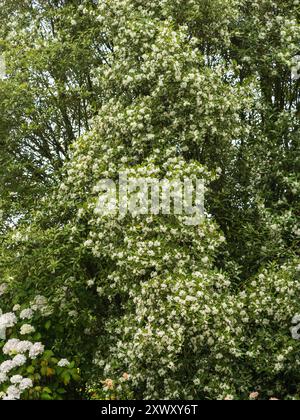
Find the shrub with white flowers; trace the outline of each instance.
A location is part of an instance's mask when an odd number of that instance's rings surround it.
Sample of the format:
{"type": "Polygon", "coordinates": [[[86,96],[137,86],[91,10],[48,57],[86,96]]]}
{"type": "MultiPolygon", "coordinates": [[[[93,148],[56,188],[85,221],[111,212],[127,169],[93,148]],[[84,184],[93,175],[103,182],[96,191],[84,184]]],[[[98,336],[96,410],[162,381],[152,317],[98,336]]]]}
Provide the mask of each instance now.
{"type": "MultiPolygon", "coordinates": [[[[32,325],[22,323],[28,318],[37,320],[38,316],[37,309],[27,308],[22,310],[18,316],[14,312],[1,314],[0,319],[2,334],[0,338],[0,399],[5,400],[34,399],[61,399],[66,391],[65,387],[69,386],[71,381],[77,381],[80,379],[79,372],[74,362],[70,362],[65,359],[59,360],[55,358],[53,352],[45,350],[45,346],[39,341],[36,340],[41,336],[32,325]],[[16,337],[22,336],[22,340],[16,337]]],[[[13,309],[21,310],[19,305],[13,309]]]]}

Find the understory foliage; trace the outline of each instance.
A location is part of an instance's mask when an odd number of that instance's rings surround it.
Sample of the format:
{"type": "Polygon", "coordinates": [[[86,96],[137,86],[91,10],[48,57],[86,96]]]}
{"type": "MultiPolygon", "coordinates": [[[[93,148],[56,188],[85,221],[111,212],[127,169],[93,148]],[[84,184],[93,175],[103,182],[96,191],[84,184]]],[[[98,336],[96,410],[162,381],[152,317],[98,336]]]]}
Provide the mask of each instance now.
{"type": "Polygon", "coordinates": [[[0,47],[7,61],[7,76],[0,81],[1,132],[0,148],[6,158],[0,161],[2,217],[0,308],[7,317],[0,316],[0,339],[3,355],[29,355],[22,365],[9,366],[17,377],[0,376],[0,387],[4,399],[54,399],[61,398],[122,399],[248,399],[251,392],[257,392],[260,398],[298,399],[300,394],[300,345],[291,332],[294,316],[300,313],[299,204],[300,183],[299,122],[299,78],[292,76],[292,69],[300,49],[299,0],[111,0],[75,1],[17,2],[13,12],[8,1],[0,1],[5,24],[0,30],[0,47]],[[200,225],[190,226],[181,215],[102,214],[98,211],[99,181],[109,179],[119,183],[119,174],[125,172],[132,178],[184,179],[188,177],[205,179],[205,216],[200,225]],[[19,311],[31,307],[37,322],[19,327],[30,334],[25,348],[17,341],[20,333],[15,331],[19,311]],[[37,341],[42,348],[38,358],[30,359],[30,351],[37,341]],[[36,299],[42,299],[46,307],[41,315],[37,315],[36,299]]]}

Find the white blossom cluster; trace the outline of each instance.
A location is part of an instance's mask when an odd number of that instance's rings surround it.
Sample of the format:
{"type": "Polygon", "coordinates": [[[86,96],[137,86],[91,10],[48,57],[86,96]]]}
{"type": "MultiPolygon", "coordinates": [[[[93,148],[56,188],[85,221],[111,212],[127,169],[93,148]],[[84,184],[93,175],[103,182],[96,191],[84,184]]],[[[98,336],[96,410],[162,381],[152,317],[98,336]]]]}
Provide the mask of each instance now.
{"type": "MultiPolygon", "coordinates": [[[[14,372],[24,367],[29,360],[33,360],[44,353],[45,348],[43,344],[39,342],[33,342],[26,340],[20,340],[16,338],[12,338],[7,340],[2,348],[2,355],[10,358],[3,361],[0,365],[0,385],[3,384],[10,383],[5,392],[1,392],[1,400],[18,400],[25,391],[33,387],[32,380],[14,372]]],[[[0,322],[2,334],[1,339],[6,340],[6,330],[17,326],[19,320],[14,312],[1,314],[0,318],[0,322]]],[[[19,333],[22,335],[30,335],[36,330],[31,324],[22,324],[19,333]]],[[[21,321],[33,318],[34,312],[28,308],[21,311],[19,318],[21,321]]],[[[17,306],[13,309],[18,312],[21,308],[17,306]]],[[[0,356],[1,360],[4,358],[0,356]]]]}
{"type": "MultiPolygon", "coordinates": [[[[7,360],[1,363],[0,368],[0,385],[9,381],[11,385],[7,386],[6,392],[1,392],[1,400],[19,400],[23,392],[33,387],[33,383],[31,379],[22,376],[17,374],[10,375],[11,371],[13,371],[25,365],[27,361],[26,355],[21,354],[16,354],[11,360],[7,360]]],[[[19,342],[19,346],[15,345],[11,346],[13,344],[8,342],[9,344],[6,349],[14,347],[14,351],[18,347],[18,351],[25,352],[25,348],[28,349],[27,343],[21,346],[21,342],[19,342]]],[[[32,346],[32,342],[28,344],[32,346]]]]}
{"type": "Polygon", "coordinates": [[[27,309],[22,310],[20,314],[20,316],[19,314],[21,320],[31,319],[33,317],[34,313],[34,312],[31,308],[27,308],[27,309]]]}
{"type": "Polygon", "coordinates": [[[0,284],[0,296],[4,295],[6,292],[8,288],[8,287],[7,283],[4,283],[0,284]]]}
{"type": "Polygon", "coordinates": [[[27,378],[23,378],[23,377],[19,375],[15,375],[10,380],[13,385],[10,385],[7,389],[6,394],[3,395],[1,399],[4,400],[18,400],[20,399],[23,392],[33,387],[33,383],[31,379],[27,378]]]}
{"type": "Polygon", "coordinates": [[[8,328],[12,328],[17,322],[17,318],[15,314],[11,312],[12,313],[8,313],[2,314],[2,312],[0,309],[0,337],[1,339],[5,339],[6,335],[6,331],[8,328]]]}
{"type": "Polygon", "coordinates": [[[67,359],[62,359],[58,362],[58,366],[61,367],[67,367],[71,364],[70,363],[67,359]]]}

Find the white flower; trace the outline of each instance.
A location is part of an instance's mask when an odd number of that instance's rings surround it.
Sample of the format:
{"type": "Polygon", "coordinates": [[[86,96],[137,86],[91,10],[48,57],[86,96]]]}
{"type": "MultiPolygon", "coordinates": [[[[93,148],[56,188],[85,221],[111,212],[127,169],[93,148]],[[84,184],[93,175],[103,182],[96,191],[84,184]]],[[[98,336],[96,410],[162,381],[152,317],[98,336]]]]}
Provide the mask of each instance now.
{"type": "MultiPolygon", "coordinates": [[[[9,328],[13,327],[17,322],[17,319],[14,313],[7,313],[0,316],[0,339],[5,339],[6,337],[6,329],[9,328]]],[[[1,311],[0,313],[1,315],[1,311]]]]}
{"type": "Polygon", "coordinates": [[[92,246],[93,245],[93,241],[92,240],[88,240],[84,243],[84,247],[87,247],[88,248],[92,246]]]}
{"type": "Polygon", "coordinates": [[[70,363],[67,359],[62,359],[58,362],[58,366],[61,367],[67,367],[71,364],[70,363]]]}
{"type": "Polygon", "coordinates": [[[25,309],[21,311],[20,315],[20,319],[24,320],[27,319],[31,319],[33,317],[34,313],[32,309],[28,308],[29,309],[25,309]]]}
{"type": "Polygon", "coordinates": [[[32,310],[45,310],[43,309],[47,308],[48,303],[47,298],[41,295],[37,295],[31,305],[32,310]]]}
{"type": "Polygon", "coordinates": [[[41,344],[43,343],[37,342],[31,348],[29,352],[29,356],[31,359],[35,359],[37,356],[41,355],[44,351],[44,345],[41,344]]]}
{"type": "Polygon", "coordinates": [[[201,261],[205,264],[207,264],[209,262],[209,258],[206,256],[207,257],[203,257],[201,261]]]}
{"type": "Polygon", "coordinates": [[[20,383],[23,379],[24,378],[20,375],[15,375],[11,377],[10,381],[12,384],[16,384],[20,383]]]}
{"type": "Polygon", "coordinates": [[[5,374],[1,372],[0,373],[0,384],[1,384],[7,381],[7,377],[6,374],[5,374]]]}
{"type": "Polygon", "coordinates": [[[215,341],[214,340],[214,339],[210,337],[207,341],[208,345],[211,346],[213,345],[215,341]]]}
{"type": "Polygon", "coordinates": [[[0,296],[4,295],[6,293],[8,286],[6,283],[4,283],[0,285],[0,296]]]}
{"type": "Polygon", "coordinates": [[[24,324],[24,326],[23,324],[20,330],[20,334],[23,335],[27,335],[32,333],[35,332],[35,328],[32,326],[28,324],[24,324]]]}
{"type": "Polygon", "coordinates": [[[23,366],[26,362],[27,359],[26,358],[24,355],[18,354],[20,355],[16,355],[13,359],[12,362],[14,366],[14,367],[18,367],[23,366]]]}
{"type": "Polygon", "coordinates": [[[7,313],[0,316],[0,328],[10,328],[14,326],[17,322],[17,319],[14,313],[7,313]]]}
{"type": "Polygon", "coordinates": [[[95,284],[94,280],[91,280],[87,281],[88,288],[89,287],[95,286],[93,285],[95,284]]]}
{"type": "Polygon", "coordinates": [[[9,387],[8,386],[7,393],[7,397],[12,400],[16,400],[20,399],[21,393],[19,389],[15,386],[13,385],[9,387]]]}
{"type": "Polygon", "coordinates": [[[16,304],[13,308],[13,312],[16,312],[20,310],[21,308],[21,306],[17,304],[17,306],[16,304]]]}
{"type": "Polygon", "coordinates": [[[6,374],[8,373],[15,368],[15,365],[13,361],[11,360],[6,360],[8,361],[4,361],[0,366],[0,371],[2,374],[6,374]]]}
{"type": "Polygon", "coordinates": [[[33,387],[33,383],[31,379],[27,378],[25,378],[20,382],[19,389],[22,391],[24,391],[28,389],[33,387]]]}
{"type": "Polygon", "coordinates": [[[25,353],[31,349],[33,345],[30,341],[20,341],[17,346],[17,350],[18,354],[22,354],[25,353]]]}
{"type": "Polygon", "coordinates": [[[8,355],[9,354],[22,354],[30,350],[33,344],[29,341],[21,341],[17,339],[9,339],[3,348],[3,353],[8,355]]]}
{"type": "Polygon", "coordinates": [[[17,347],[20,341],[21,340],[15,339],[11,339],[7,341],[3,348],[3,353],[7,355],[13,353],[13,352],[17,352],[17,347]]]}

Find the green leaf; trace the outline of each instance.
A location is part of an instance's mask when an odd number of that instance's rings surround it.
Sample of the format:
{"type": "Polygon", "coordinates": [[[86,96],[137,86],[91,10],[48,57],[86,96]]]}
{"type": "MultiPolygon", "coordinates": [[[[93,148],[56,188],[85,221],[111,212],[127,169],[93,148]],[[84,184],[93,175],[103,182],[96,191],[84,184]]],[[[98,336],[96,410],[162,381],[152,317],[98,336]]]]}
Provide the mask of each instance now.
{"type": "Polygon", "coordinates": [[[26,369],[29,374],[34,374],[35,370],[36,369],[32,366],[28,366],[30,367],[26,367],[28,368],[26,369]]]}
{"type": "Polygon", "coordinates": [[[51,394],[50,396],[48,393],[42,393],[41,396],[41,400],[52,400],[51,394]]]}
{"type": "Polygon", "coordinates": [[[45,325],[45,329],[48,330],[50,329],[51,325],[51,321],[50,320],[46,322],[45,325]]]}

